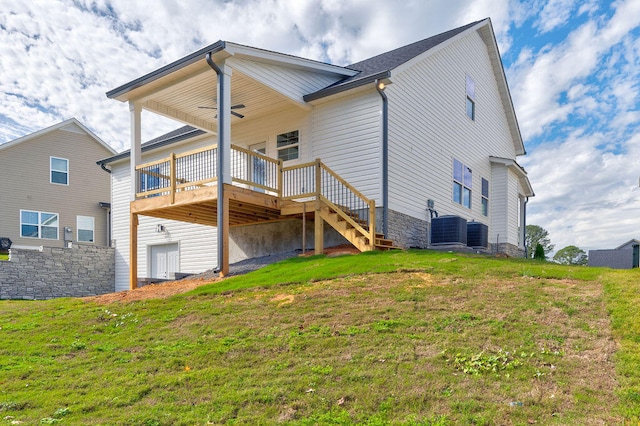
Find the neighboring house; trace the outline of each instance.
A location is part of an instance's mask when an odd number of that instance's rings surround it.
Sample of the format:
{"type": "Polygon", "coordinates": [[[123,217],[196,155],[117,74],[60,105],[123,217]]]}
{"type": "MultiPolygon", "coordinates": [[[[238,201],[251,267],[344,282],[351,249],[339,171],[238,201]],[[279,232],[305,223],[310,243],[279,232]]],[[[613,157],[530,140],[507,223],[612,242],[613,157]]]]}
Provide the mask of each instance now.
{"type": "Polygon", "coordinates": [[[112,155],[116,152],[78,121],[73,118],[39,131],[0,145],[0,172],[3,180],[0,189],[0,237],[12,240],[12,248],[62,247],[77,243],[105,246],[109,245],[110,178],[96,166],[96,161],[108,155],[112,155]]]}
{"type": "Polygon", "coordinates": [[[640,265],[640,240],[633,239],[613,249],[597,250],[590,250],[588,256],[588,266],[604,267],[608,267],[616,269],[627,269],[638,268],[640,265]]]}
{"type": "Polygon", "coordinates": [[[361,250],[384,249],[392,245],[401,247],[472,246],[484,251],[523,256],[526,203],[533,191],[525,172],[515,160],[525,152],[490,19],[485,19],[345,67],[220,41],[107,93],[108,97],[129,103],[131,114],[131,151],[98,162],[112,171],[113,230],[117,253],[116,290],[137,286],[139,276],[169,277],[172,272],[198,272],[216,266],[224,276],[231,261],[302,247],[303,221],[310,246],[318,250],[331,244],[349,241],[361,250]],[[142,109],[173,118],[190,126],[143,145],[140,137],[142,109]]]}

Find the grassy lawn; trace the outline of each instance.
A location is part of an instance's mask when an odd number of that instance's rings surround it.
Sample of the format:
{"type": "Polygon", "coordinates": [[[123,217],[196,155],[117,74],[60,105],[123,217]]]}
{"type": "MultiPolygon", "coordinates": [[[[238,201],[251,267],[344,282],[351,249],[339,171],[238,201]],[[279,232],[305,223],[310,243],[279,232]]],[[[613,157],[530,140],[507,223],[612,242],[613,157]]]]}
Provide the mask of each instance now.
{"type": "Polygon", "coordinates": [[[365,253],[357,256],[296,258],[167,299],[100,305],[74,298],[42,302],[0,301],[0,426],[16,420],[31,424],[125,424],[132,425],[285,424],[444,425],[467,424],[598,424],[640,419],[640,272],[564,266],[521,260],[488,258],[424,251],[365,253]]]}

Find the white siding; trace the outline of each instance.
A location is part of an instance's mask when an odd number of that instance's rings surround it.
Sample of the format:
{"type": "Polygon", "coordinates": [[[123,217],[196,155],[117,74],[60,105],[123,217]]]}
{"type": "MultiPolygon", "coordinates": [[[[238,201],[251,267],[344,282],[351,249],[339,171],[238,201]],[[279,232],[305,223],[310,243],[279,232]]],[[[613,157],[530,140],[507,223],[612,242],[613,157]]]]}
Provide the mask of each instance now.
{"type": "MultiPolygon", "coordinates": [[[[156,244],[179,243],[180,250],[179,267],[179,272],[195,273],[202,272],[217,266],[217,251],[216,228],[206,226],[141,216],[139,216],[138,237],[138,277],[148,277],[151,271],[148,261],[151,246],[156,244]],[[165,225],[166,233],[155,232],[158,224],[165,225]]],[[[122,162],[112,167],[112,237],[116,242],[116,291],[129,290],[129,243],[130,221],[129,197],[130,191],[130,172],[128,162],[122,162]]],[[[162,150],[153,151],[150,155],[143,155],[144,162],[166,157],[169,152],[183,152],[210,144],[215,143],[214,138],[208,137],[193,141],[189,144],[173,145],[162,150]]]]}
{"type": "Polygon", "coordinates": [[[498,207],[493,195],[490,199],[490,219],[482,215],[481,194],[481,178],[489,179],[490,191],[494,191],[499,184],[493,180],[489,155],[515,159],[515,150],[486,46],[478,34],[474,32],[392,77],[394,83],[388,86],[390,122],[390,209],[422,219],[427,219],[426,204],[428,199],[435,200],[435,208],[440,215],[452,214],[487,224],[490,228],[490,238],[494,235],[493,224],[502,222],[495,215],[509,219],[509,232],[517,233],[517,222],[511,222],[511,213],[498,207]],[[452,163],[455,158],[472,169],[472,209],[466,208],[452,200],[452,163]],[[474,122],[466,116],[466,75],[472,77],[475,83],[476,113],[474,122]]]}
{"type": "Polygon", "coordinates": [[[232,68],[260,82],[265,85],[274,89],[297,102],[304,103],[303,99],[303,95],[317,91],[330,85],[338,80],[335,76],[298,69],[266,64],[261,62],[233,58],[228,61],[232,68]]]}
{"type": "Polygon", "coordinates": [[[372,87],[371,91],[363,92],[347,97],[342,97],[336,100],[318,105],[314,108],[312,121],[313,137],[313,158],[319,158],[329,167],[366,196],[375,200],[378,206],[381,202],[381,142],[381,111],[382,101],[380,96],[372,87]]]}
{"type": "Polygon", "coordinates": [[[493,214],[494,211],[499,212],[505,212],[509,211],[509,173],[508,168],[500,164],[494,164],[492,168],[491,180],[489,205],[491,221],[491,227],[490,242],[495,244],[498,239],[501,242],[507,242],[509,233],[508,220],[508,215],[502,214],[493,214]]]}

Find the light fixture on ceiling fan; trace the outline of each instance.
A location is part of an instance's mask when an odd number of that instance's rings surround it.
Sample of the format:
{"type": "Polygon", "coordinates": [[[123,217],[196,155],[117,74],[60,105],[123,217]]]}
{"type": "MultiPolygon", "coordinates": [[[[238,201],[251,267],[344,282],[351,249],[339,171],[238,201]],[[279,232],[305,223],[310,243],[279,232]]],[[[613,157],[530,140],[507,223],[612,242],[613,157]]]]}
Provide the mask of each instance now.
{"type": "MultiPolygon", "coordinates": [[[[244,118],[244,115],[234,111],[236,109],[240,109],[245,108],[245,104],[236,104],[238,105],[233,105],[229,108],[231,109],[230,113],[235,116],[239,118],[244,118]]],[[[207,106],[198,106],[199,109],[208,109],[217,110],[217,107],[207,106]]]]}

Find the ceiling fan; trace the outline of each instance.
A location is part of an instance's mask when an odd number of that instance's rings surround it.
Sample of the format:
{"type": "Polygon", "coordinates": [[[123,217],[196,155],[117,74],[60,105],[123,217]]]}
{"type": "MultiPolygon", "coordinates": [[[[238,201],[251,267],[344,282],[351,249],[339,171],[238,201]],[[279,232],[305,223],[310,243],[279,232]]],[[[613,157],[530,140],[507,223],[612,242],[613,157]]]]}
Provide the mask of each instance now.
{"type": "MultiPolygon", "coordinates": [[[[241,109],[247,107],[243,104],[235,104],[237,105],[233,105],[229,108],[231,109],[230,113],[235,116],[239,118],[244,118],[244,115],[234,111],[236,109],[241,109]]],[[[217,110],[217,107],[207,106],[198,106],[198,108],[203,109],[210,109],[217,110]]]]}

